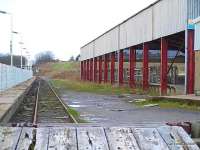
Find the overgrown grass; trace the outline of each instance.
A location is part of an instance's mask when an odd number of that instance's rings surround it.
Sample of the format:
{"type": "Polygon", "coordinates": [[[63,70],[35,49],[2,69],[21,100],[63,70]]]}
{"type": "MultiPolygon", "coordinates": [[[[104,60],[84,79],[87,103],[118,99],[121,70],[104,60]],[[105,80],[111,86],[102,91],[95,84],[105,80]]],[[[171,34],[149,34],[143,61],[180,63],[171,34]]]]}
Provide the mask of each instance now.
{"type": "Polygon", "coordinates": [[[52,80],[53,85],[58,88],[66,89],[75,91],[80,92],[85,92],[101,94],[113,94],[117,95],[126,94],[133,94],[137,93],[138,94],[142,94],[142,91],[139,89],[134,90],[130,88],[126,87],[120,87],[114,86],[110,84],[99,84],[88,82],[81,81],[67,80],[56,79],[52,80]]]}
{"type": "Polygon", "coordinates": [[[71,107],[68,108],[68,113],[69,113],[75,118],[78,123],[88,123],[88,122],[80,118],[80,113],[71,107]]]}
{"type": "Polygon", "coordinates": [[[148,100],[139,102],[135,102],[133,103],[140,107],[144,107],[145,105],[154,104],[158,104],[160,108],[175,109],[183,109],[195,111],[200,111],[200,105],[196,103],[189,101],[176,100],[170,99],[151,99],[153,100],[148,100]]]}
{"type": "Polygon", "coordinates": [[[66,70],[72,70],[78,67],[76,66],[80,64],[77,62],[61,62],[59,63],[53,63],[51,68],[54,70],[58,71],[63,70],[61,71],[66,70]]]}

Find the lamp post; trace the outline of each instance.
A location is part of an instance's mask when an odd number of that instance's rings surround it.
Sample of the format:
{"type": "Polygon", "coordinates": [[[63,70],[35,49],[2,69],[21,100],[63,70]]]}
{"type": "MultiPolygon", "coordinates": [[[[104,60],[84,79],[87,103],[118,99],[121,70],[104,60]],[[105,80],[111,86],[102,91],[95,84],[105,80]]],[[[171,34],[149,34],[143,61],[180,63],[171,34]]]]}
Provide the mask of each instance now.
{"type": "Polygon", "coordinates": [[[4,11],[0,11],[1,14],[5,14],[10,15],[10,25],[11,23],[10,28],[10,32],[11,30],[10,35],[10,56],[11,58],[10,65],[13,66],[13,48],[12,50],[13,46],[13,34],[12,36],[13,32],[13,17],[11,13],[4,11]]]}
{"type": "Polygon", "coordinates": [[[26,49],[22,47],[24,43],[23,42],[19,42],[21,51],[21,69],[23,69],[23,51],[22,53],[23,49],[26,49]]]}
{"type": "Polygon", "coordinates": [[[27,48],[23,48],[24,43],[22,41],[22,35],[18,32],[13,31],[12,33],[15,34],[20,35],[20,39],[19,46],[20,44],[20,49],[21,57],[20,55],[21,59],[20,57],[21,61],[20,60],[21,64],[20,62],[20,68],[23,69],[23,50],[27,48]]]}

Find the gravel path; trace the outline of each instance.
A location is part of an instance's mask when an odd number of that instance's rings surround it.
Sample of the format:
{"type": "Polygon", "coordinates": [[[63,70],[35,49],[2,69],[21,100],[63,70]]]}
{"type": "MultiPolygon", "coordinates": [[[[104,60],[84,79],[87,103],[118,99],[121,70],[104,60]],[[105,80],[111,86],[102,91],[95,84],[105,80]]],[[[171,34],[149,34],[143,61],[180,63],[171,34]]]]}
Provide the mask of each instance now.
{"type": "Polygon", "coordinates": [[[162,109],[158,107],[144,108],[140,108],[129,102],[135,99],[145,97],[137,95],[133,96],[127,96],[123,97],[115,96],[100,95],[88,93],[84,93],[69,91],[63,91],[65,90],[61,91],[61,95],[62,99],[68,103],[69,105],[81,113],[81,118],[91,123],[115,124],[133,123],[167,122],[190,121],[195,121],[200,120],[200,112],[190,111],[175,109],[162,109]]]}

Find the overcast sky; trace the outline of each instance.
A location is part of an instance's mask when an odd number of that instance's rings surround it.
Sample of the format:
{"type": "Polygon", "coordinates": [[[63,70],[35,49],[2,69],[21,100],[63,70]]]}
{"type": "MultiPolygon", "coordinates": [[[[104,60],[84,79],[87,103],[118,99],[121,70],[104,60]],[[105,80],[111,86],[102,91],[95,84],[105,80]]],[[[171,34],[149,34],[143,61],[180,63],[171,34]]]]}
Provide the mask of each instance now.
{"type": "MultiPolygon", "coordinates": [[[[47,50],[53,51],[56,57],[63,60],[68,60],[70,56],[77,56],[80,51],[80,47],[92,40],[109,29],[131,16],[140,10],[146,7],[157,0],[0,0],[0,10],[8,11],[13,13],[14,21],[14,30],[21,33],[23,39],[24,45],[30,52],[33,59],[36,53],[47,50]]],[[[5,53],[9,53],[9,34],[10,20],[8,15],[0,14],[0,53],[4,52],[5,53]]],[[[14,54],[20,54],[20,49],[19,45],[20,37],[19,35],[14,35],[14,54]]]]}

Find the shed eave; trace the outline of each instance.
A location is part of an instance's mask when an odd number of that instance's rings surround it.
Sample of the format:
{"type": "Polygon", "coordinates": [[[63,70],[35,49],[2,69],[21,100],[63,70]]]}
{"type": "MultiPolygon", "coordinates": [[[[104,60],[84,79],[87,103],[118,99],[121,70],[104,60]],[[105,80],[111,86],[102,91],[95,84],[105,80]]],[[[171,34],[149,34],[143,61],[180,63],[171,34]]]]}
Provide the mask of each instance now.
{"type": "Polygon", "coordinates": [[[200,17],[199,17],[193,20],[194,25],[195,24],[199,23],[200,21],[200,17]]]}

